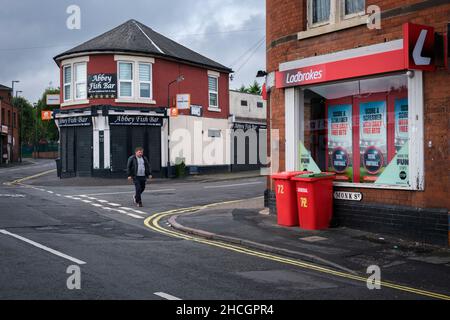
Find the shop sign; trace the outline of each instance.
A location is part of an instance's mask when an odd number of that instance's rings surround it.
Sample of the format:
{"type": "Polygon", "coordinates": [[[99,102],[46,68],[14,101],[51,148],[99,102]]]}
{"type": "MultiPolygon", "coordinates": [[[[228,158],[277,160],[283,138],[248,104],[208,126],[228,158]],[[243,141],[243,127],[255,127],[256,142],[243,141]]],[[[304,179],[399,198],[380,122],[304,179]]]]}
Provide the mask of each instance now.
{"type": "Polygon", "coordinates": [[[56,105],[60,105],[60,95],[58,94],[47,94],[46,97],[46,104],[47,106],[56,105]]]}
{"type": "Polygon", "coordinates": [[[410,23],[405,23],[403,28],[405,59],[406,69],[412,69],[432,71],[435,70],[434,52],[435,50],[435,36],[433,27],[426,26],[410,23]]]}
{"type": "Polygon", "coordinates": [[[41,111],[41,119],[44,121],[52,120],[53,117],[52,114],[54,112],[46,110],[48,111],[41,111]]]}
{"type": "Polygon", "coordinates": [[[176,105],[177,109],[182,110],[186,110],[190,109],[190,101],[191,99],[190,94],[177,94],[176,97],[176,105]]]}
{"type": "Polygon", "coordinates": [[[128,115],[109,115],[109,125],[136,126],[154,126],[161,127],[163,124],[163,118],[154,116],[128,115]]]}
{"type": "Polygon", "coordinates": [[[88,98],[117,98],[117,74],[112,74],[100,73],[98,74],[94,74],[88,75],[88,98]]]}
{"type": "Polygon", "coordinates": [[[203,113],[203,109],[202,106],[196,105],[191,105],[190,110],[190,112],[191,116],[202,117],[203,113]]]}
{"type": "Polygon", "coordinates": [[[91,126],[92,122],[92,117],[80,116],[78,117],[74,117],[60,118],[58,119],[58,123],[59,127],[66,127],[85,126],[91,126]]]}
{"type": "Polygon", "coordinates": [[[335,191],[334,194],[334,199],[338,200],[357,201],[359,202],[362,201],[363,197],[362,193],[356,192],[351,192],[335,191]]]}
{"type": "Polygon", "coordinates": [[[232,129],[237,130],[239,130],[240,129],[245,131],[250,130],[256,130],[267,129],[267,127],[266,125],[247,123],[233,123],[233,125],[232,129]]]}
{"type": "Polygon", "coordinates": [[[1,133],[6,134],[8,134],[8,126],[2,125],[1,128],[1,133]]]}

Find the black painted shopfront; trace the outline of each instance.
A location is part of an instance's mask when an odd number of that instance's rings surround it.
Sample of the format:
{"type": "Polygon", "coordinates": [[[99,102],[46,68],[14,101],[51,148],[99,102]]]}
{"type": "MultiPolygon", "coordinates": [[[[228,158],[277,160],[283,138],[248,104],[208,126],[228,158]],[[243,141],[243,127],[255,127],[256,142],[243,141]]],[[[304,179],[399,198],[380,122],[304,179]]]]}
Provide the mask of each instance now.
{"type": "Polygon", "coordinates": [[[63,118],[59,120],[60,134],[60,153],[62,169],[62,178],[78,176],[90,176],[92,173],[93,162],[92,151],[93,130],[92,125],[92,117],[83,116],[81,117],[73,117],[63,118]]]}
{"type": "Polygon", "coordinates": [[[111,173],[114,175],[121,175],[125,174],[128,157],[133,154],[136,147],[144,147],[144,154],[150,161],[153,175],[158,177],[162,175],[161,168],[161,137],[162,117],[144,116],[138,116],[117,115],[109,117],[109,121],[111,136],[111,173]]]}

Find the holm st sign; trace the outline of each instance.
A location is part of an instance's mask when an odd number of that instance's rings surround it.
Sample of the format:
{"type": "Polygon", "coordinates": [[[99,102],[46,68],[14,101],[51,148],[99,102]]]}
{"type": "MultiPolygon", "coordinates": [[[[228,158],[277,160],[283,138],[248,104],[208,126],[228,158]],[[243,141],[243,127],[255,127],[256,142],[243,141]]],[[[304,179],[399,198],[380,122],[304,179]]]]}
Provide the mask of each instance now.
{"type": "Polygon", "coordinates": [[[371,75],[399,71],[411,69],[433,71],[435,68],[434,55],[435,57],[434,28],[408,23],[403,26],[403,47],[395,48],[387,51],[368,54],[363,54],[346,58],[338,57],[335,61],[327,62],[322,64],[306,65],[300,68],[276,72],[275,81],[276,88],[284,88],[354,78],[371,75]]]}

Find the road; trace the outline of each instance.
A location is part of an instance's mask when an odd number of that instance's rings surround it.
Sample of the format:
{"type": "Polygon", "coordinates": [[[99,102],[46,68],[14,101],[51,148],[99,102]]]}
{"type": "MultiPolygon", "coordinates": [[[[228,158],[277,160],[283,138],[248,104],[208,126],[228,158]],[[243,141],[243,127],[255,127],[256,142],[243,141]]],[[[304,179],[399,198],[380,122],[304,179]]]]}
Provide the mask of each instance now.
{"type": "Polygon", "coordinates": [[[143,221],[157,213],[180,208],[261,196],[265,188],[265,178],[256,178],[241,180],[204,182],[165,182],[150,184],[144,198],[144,208],[134,208],[132,201],[132,185],[109,186],[107,181],[98,186],[51,186],[5,185],[6,182],[34,175],[54,168],[54,163],[47,161],[40,161],[33,165],[10,168],[0,168],[0,299],[135,299],[158,300],[174,299],[193,300],[215,299],[238,300],[257,299],[261,300],[344,299],[427,299],[423,295],[387,288],[380,290],[368,290],[365,283],[265,258],[261,256],[177,237],[148,227],[143,221]],[[67,284],[73,274],[66,271],[71,266],[79,266],[81,274],[80,281],[81,289],[69,290],[67,284]]]}

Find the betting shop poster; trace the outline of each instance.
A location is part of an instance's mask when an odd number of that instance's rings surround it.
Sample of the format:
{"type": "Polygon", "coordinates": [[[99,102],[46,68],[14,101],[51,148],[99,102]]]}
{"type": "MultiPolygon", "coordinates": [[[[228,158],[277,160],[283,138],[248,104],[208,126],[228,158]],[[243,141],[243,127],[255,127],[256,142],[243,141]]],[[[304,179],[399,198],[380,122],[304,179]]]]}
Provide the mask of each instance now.
{"type": "Polygon", "coordinates": [[[378,178],[386,166],[387,156],[387,145],[386,120],[387,116],[386,111],[386,101],[376,101],[374,102],[360,103],[360,182],[367,183],[374,183],[378,178]]]}
{"type": "Polygon", "coordinates": [[[336,179],[342,181],[347,181],[351,182],[353,179],[352,134],[352,104],[346,104],[344,105],[330,105],[328,108],[328,171],[336,172],[336,179]]]}
{"type": "Polygon", "coordinates": [[[408,99],[395,99],[395,150],[396,154],[394,158],[380,176],[375,183],[378,184],[385,184],[394,185],[409,186],[409,147],[408,142],[409,138],[408,131],[408,99]]]}

